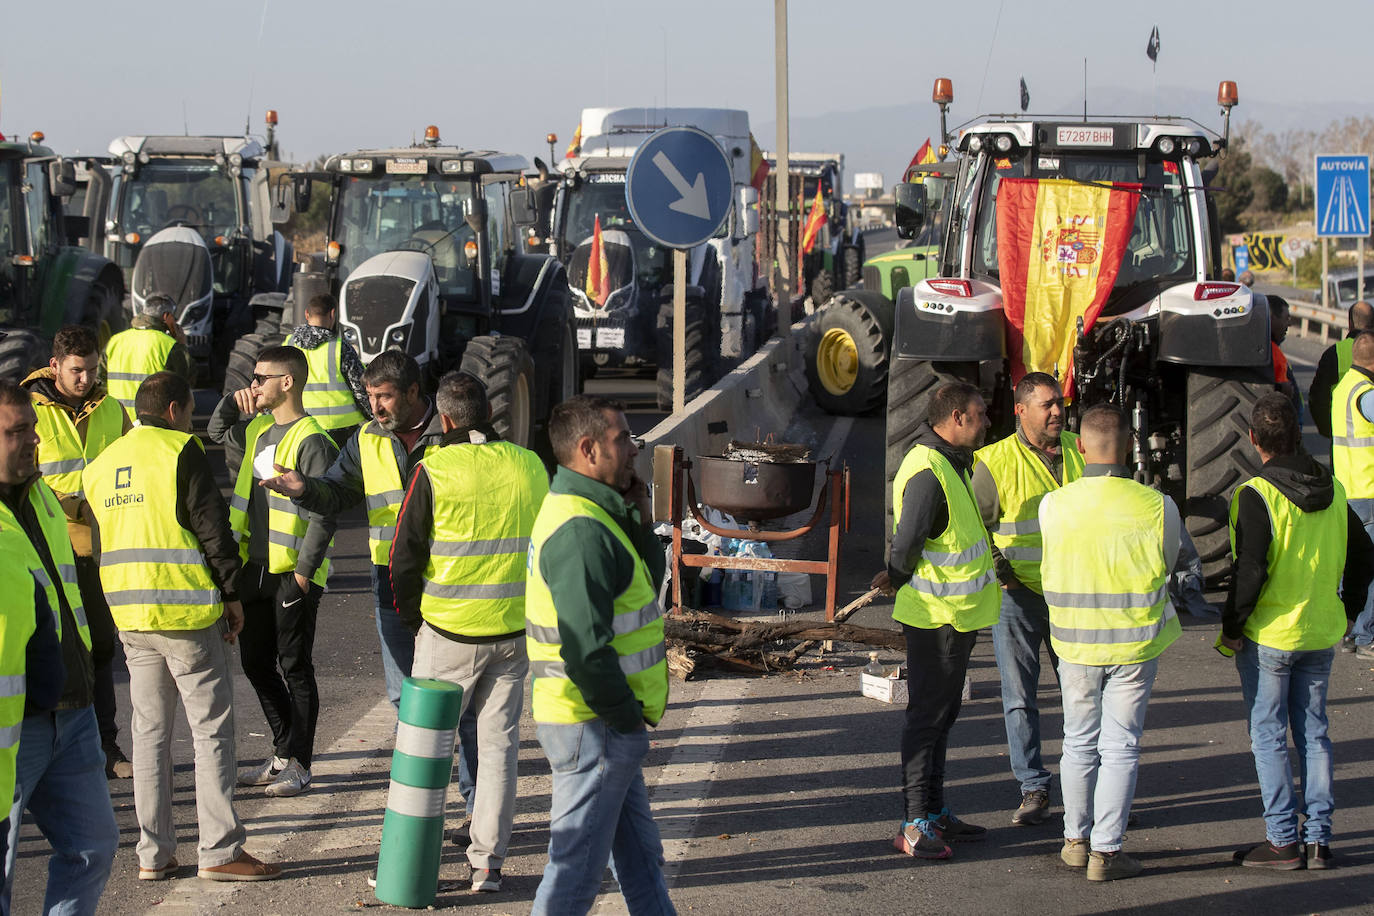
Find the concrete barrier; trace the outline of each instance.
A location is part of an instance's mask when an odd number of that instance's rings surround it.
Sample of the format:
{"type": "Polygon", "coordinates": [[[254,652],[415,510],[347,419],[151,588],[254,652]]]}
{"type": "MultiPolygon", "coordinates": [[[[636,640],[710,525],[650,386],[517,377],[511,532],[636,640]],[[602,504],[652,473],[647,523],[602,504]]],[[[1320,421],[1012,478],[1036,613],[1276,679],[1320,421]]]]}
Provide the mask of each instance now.
{"type": "Polygon", "coordinates": [[[684,413],[667,417],[645,435],[645,446],[638,456],[636,468],[641,479],[652,480],[652,458],[654,446],[662,444],[681,446],[688,459],[705,455],[718,455],[731,440],[756,441],[783,434],[801,401],[808,396],[803,363],[804,346],[812,316],[794,324],[787,342],[775,337],[749,359],[686,405],[684,413]]]}

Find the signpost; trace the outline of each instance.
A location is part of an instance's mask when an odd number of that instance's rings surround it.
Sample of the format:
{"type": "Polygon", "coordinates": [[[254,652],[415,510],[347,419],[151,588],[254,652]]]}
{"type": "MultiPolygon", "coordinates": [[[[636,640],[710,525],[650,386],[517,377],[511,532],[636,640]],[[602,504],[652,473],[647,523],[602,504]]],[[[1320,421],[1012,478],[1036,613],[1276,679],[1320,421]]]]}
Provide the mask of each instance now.
{"type": "Polygon", "coordinates": [[[1326,155],[1318,154],[1315,163],[1315,226],[1323,247],[1322,282],[1322,306],[1328,306],[1328,259],[1327,238],[1358,238],[1357,300],[1364,298],[1364,240],[1370,233],[1370,158],[1368,154],[1348,155],[1326,155]]]}
{"type": "Polygon", "coordinates": [[[728,158],[712,135],[693,127],[668,127],[653,133],[636,151],[627,168],[625,192],[627,205],[634,223],[650,239],[674,251],[673,312],[673,414],[681,414],[685,405],[685,291],[687,283],[686,251],[712,238],[729,217],[733,198],[733,178],[728,158]]]}

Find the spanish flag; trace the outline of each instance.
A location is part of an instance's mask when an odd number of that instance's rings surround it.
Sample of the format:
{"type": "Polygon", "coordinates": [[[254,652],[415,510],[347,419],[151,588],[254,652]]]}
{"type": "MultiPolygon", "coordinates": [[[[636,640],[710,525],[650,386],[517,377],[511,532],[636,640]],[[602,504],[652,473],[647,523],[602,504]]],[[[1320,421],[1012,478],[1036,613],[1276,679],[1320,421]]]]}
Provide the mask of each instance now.
{"type": "Polygon", "coordinates": [[[1013,385],[1030,371],[1043,371],[1059,377],[1066,396],[1072,396],[1071,362],[1078,316],[1083,316],[1085,329],[1091,329],[1112,290],[1128,243],[1139,199],[1139,184],[1092,185],[1061,179],[1002,178],[997,191],[997,238],[1004,311],[1008,320],[1008,350],[1011,357],[1013,385]]]}
{"type": "Polygon", "coordinates": [[[802,254],[808,254],[814,246],[821,228],[825,221],[825,209],[820,187],[818,186],[816,195],[804,226],[802,241],[802,254]]]}
{"type": "Polygon", "coordinates": [[[938,161],[938,156],[931,144],[929,136],[917,151],[904,172],[903,182],[909,181],[913,169],[918,165],[930,164],[938,161]]]}
{"type": "Polygon", "coordinates": [[[589,256],[585,292],[588,297],[598,305],[604,305],[609,295],[609,266],[604,246],[599,214],[595,218],[591,250],[589,256]]]}
{"type": "Polygon", "coordinates": [[[768,162],[751,132],[750,137],[750,164],[751,186],[762,195],[765,182],[770,171],[768,162]]]}
{"type": "Polygon", "coordinates": [[[582,126],[580,122],[577,126],[571,141],[565,152],[565,158],[572,158],[580,153],[582,138],[582,126]]]}

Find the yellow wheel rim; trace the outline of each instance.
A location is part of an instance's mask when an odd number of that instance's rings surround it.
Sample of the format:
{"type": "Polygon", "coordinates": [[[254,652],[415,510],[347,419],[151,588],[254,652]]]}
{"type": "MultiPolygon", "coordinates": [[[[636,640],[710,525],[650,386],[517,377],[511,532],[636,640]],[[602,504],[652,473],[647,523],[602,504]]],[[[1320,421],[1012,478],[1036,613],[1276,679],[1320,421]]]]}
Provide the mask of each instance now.
{"type": "Polygon", "coordinates": [[[833,328],[826,331],[819,342],[816,359],[818,377],[823,387],[830,393],[838,396],[848,393],[856,381],[858,370],[857,346],[851,335],[843,329],[833,328]]]}

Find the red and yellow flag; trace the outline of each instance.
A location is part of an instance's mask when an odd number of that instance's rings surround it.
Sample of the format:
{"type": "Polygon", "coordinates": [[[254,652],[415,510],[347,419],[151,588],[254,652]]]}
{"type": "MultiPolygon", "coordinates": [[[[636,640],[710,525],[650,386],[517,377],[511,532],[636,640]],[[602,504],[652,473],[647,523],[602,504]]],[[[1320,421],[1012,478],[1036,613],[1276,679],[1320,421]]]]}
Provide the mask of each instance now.
{"type": "Polygon", "coordinates": [[[909,181],[913,169],[918,165],[930,164],[938,161],[938,155],[932,146],[930,138],[927,138],[917,151],[904,172],[903,181],[909,181]]]}
{"type": "Polygon", "coordinates": [[[1085,329],[1092,327],[1114,285],[1129,239],[1139,199],[1139,185],[1121,184],[1106,187],[1059,179],[1003,179],[997,191],[997,237],[1004,310],[1009,321],[1008,349],[1012,359],[1012,384],[1032,370],[1059,376],[1067,397],[1072,395],[1071,362],[1078,316],[1083,316],[1085,329]]]}
{"type": "Polygon", "coordinates": [[[817,193],[805,222],[804,227],[801,247],[804,254],[809,253],[814,246],[821,228],[825,221],[825,209],[820,187],[818,186],[817,193]]]}
{"type": "Polygon", "coordinates": [[[763,193],[763,188],[770,170],[768,162],[751,132],[750,137],[750,164],[751,186],[761,194],[763,193]]]}
{"type": "Polygon", "coordinates": [[[565,158],[572,158],[579,154],[582,140],[582,124],[579,122],[570,143],[566,149],[565,154],[565,158]]]}
{"type": "Polygon", "coordinates": [[[595,218],[591,250],[589,256],[585,292],[588,297],[598,305],[604,305],[609,295],[609,266],[604,246],[599,214],[595,218]]]}

